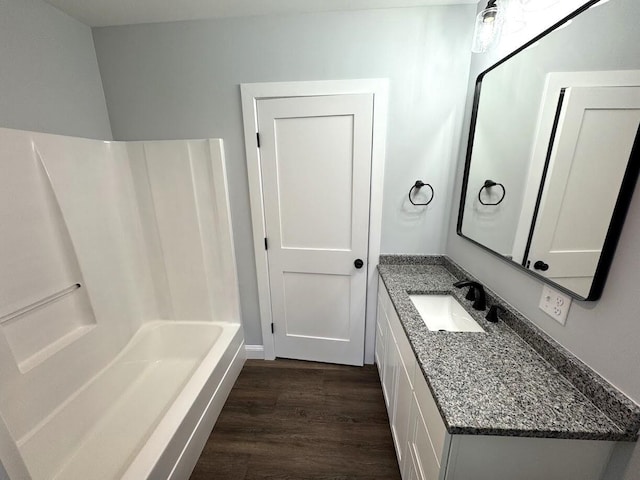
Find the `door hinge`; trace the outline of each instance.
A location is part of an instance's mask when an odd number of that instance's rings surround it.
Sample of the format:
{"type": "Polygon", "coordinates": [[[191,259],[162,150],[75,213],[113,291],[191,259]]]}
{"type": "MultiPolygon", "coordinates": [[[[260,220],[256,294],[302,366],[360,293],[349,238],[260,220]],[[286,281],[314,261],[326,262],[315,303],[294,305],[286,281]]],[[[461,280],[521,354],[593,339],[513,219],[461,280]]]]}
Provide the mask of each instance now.
{"type": "Polygon", "coordinates": [[[265,250],[268,250],[268,240],[265,236],[264,241],[265,250]]]}
{"type": "Polygon", "coordinates": [[[257,147],[260,148],[260,136],[258,132],[256,134],[257,143],[257,147]]]}
{"type": "Polygon", "coordinates": [[[274,334],[274,323],[271,323],[271,333],[274,334]]]}

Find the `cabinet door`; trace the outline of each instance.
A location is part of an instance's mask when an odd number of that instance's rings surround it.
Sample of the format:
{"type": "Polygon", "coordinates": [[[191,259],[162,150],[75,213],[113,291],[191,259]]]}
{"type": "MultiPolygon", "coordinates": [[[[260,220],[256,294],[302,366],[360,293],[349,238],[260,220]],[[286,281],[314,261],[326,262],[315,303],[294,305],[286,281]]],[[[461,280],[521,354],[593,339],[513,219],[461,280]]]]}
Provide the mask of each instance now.
{"type": "Polygon", "coordinates": [[[385,352],[384,359],[384,369],[382,386],[389,416],[390,424],[393,420],[393,416],[395,400],[395,387],[399,357],[393,335],[390,329],[387,329],[384,348],[385,352]]]}
{"type": "Polygon", "coordinates": [[[407,458],[405,462],[406,466],[405,474],[403,474],[403,480],[424,480],[419,474],[417,470],[415,462],[413,456],[410,451],[407,452],[407,458]]]}
{"type": "Polygon", "coordinates": [[[448,436],[445,426],[435,402],[421,371],[417,368],[414,383],[414,393],[416,401],[427,429],[434,452],[440,463],[445,463],[441,459],[446,455],[448,436]]]}
{"type": "MultiPolygon", "coordinates": [[[[398,362],[397,376],[395,388],[395,396],[392,426],[392,430],[396,447],[398,462],[402,469],[406,461],[406,453],[408,445],[409,418],[413,396],[411,385],[407,371],[401,361],[398,362]]],[[[395,354],[400,358],[399,351],[395,354]]]]}
{"type": "Polygon", "coordinates": [[[418,465],[417,460],[412,449],[410,448],[407,453],[407,460],[406,462],[407,466],[406,475],[406,479],[411,480],[427,480],[423,475],[418,465]]]}
{"type": "Polygon", "coordinates": [[[385,345],[386,329],[386,318],[379,299],[378,298],[377,309],[376,336],[375,351],[375,362],[378,369],[381,382],[383,382],[384,375],[385,353],[384,349],[385,345]]]}
{"type": "Polygon", "coordinates": [[[440,465],[432,444],[424,417],[418,403],[417,399],[414,394],[411,407],[412,409],[411,418],[414,418],[415,424],[411,438],[409,442],[409,448],[414,461],[416,465],[416,470],[424,480],[438,480],[440,477],[440,465]]]}

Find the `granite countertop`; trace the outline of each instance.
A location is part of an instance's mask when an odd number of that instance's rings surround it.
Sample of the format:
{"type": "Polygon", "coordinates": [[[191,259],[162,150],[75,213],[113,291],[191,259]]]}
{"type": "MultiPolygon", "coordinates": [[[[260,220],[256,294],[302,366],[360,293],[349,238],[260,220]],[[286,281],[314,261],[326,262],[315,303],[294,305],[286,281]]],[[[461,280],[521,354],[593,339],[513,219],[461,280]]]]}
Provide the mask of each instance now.
{"type": "Polygon", "coordinates": [[[508,310],[497,324],[484,319],[485,312],[473,310],[470,302],[463,297],[467,290],[453,287],[454,282],[472,277],[446,257],[383,256],[378,269],[449,433],[626,441],[636,441],[640,423],[640,407],[621,393],[514,310],[491,291],[486,288],[488,305],[497,303],[508,310]],[[429,332],[409,297],[413,293],[454,295],[486,332],[429,332]]]}

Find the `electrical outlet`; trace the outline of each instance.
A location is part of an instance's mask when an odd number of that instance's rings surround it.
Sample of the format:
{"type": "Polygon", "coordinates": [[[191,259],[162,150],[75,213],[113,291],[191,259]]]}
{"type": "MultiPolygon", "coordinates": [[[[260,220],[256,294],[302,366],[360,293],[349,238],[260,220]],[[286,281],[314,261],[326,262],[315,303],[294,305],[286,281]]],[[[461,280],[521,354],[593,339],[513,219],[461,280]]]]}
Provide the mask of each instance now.
{"type": "Polygon", "coordinates": [[[565,324],[569,309],[572,301],[570,297],[555,290],[545,285],[543,287],[542,294],[539,305],[539,308],[551,317],[563,325],[565,324]]]}

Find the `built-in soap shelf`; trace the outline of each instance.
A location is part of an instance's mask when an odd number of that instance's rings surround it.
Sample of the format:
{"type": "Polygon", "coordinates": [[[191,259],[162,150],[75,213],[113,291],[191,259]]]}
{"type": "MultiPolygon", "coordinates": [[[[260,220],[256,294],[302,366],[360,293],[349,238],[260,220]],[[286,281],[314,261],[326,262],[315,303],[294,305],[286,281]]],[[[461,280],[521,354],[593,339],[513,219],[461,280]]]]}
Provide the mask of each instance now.
{"type": "Polygon", "coordinates": [[[0,265],[3,275],[0,281],[0,342],[5,342],[19,372],[25,374],[96,327],[96,320],[67,224],[43,157],[30,138],[9,131],[5,142],[11,154],[3,151],[3,166],[12,180],[6,187],[0,207],[0,218],[6,219],[9,226],[0,240],[0,265]]]}
{"type": "Polygon", "coordinates": [[[67,287],[39,297],[7,312],[0,316],[0,327],[14,358],[17,366],[21,373],[27,372],[68,345],[86,334],[96,326],[96,321],[86,292],[80,283],[75,283],[67,287]]]}

